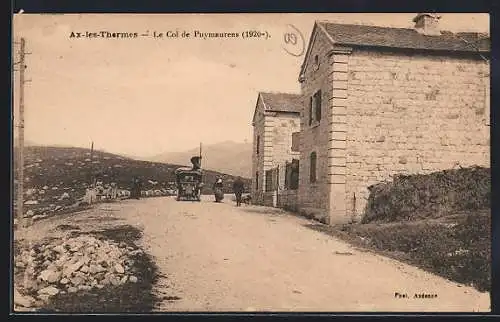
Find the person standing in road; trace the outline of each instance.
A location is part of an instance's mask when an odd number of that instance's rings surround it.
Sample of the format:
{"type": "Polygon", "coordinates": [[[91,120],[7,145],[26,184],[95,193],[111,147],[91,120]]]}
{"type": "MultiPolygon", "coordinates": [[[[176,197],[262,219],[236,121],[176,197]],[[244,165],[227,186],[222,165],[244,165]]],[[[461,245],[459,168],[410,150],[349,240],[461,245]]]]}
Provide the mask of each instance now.
{"type": "Polygon", "coordinates": [[[233,191],[236,197],[236,205],[237,207],[241,206],[242,196],[242,195],[244,191],[244,184],[242,179],[240,178],[242,177],[237,177],[233,184],[233,191]]]}
{"type": "Polygon", "coordinates": [[[214,194],[215,198],[215,202],[219,203],[220,202],[222,201],[224,197],[223,190],[223,182],[221,177],[217,177],[216,181],[213,186],[214,194]]]}
{"type": "Polygon", "coordinates": [[[138,199],[140,199],[141,195],[141,192],[140,181],[138,177],[134,177],[132,183],[132,189],[131,198],[138,199]]]}

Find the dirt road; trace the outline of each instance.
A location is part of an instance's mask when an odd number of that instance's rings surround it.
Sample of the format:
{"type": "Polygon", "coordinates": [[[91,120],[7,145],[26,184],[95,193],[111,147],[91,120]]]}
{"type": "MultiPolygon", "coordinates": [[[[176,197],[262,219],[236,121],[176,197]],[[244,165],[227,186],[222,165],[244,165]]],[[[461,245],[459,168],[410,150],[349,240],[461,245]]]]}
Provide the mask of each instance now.
{"type": "MultiPolygon", "coordinates": [[[[94,210],[77,216],[97,215],[119,217],[117,224],[126,222],[143,229],[142,247],[154,257],[162,276],[154,289],[157,293],[167,297],[155,310],[162,311],[332,311],[340,312],[371,311],[456,312],[489,311],[490,302],[489,293],[481,293],[471,288],[451,282],[418,269],[375,254],[355,249],[347,244],[332,237],[306,227],[311,221],[270,208],[251,206],[236,208],[233,202],[226,199],[224,203],[218,204],[206,199],[201,202],[177,202],[172,198],[154,198],[139,200],[131,200],[101,206],[94,210]],[[414,298],[414,294],[438,295],[431,298],[414,298]]],[[[45,226],[50,230],[49,224],[40,222],[39,231],[45,226]]]]}
{"type": "Polygon", "coordinates": [[[160,270],[166,277],[160,280],[157,291],[181,298],[176,301],[164,301],[157,309],[163,311],[250,311],[254,310],[297,311],[489,311],[490,300],[488,293],[480,293],[474,289],[451,282],[418,269],[375,254],[357,250],[334,238],[306,227],[311,221],[270,208],[254,206],[235,207],[233,202],[227,199],[221,205],[205,199],[201,202],[177,202],[170,197],[125,202],[119,206],[121,211],[114,212],[130,223],[141,226],[144,230],[143,246],[155,257],[160,270]],[[438,295],[432,298],[414,298],[415,294],[438,295]]]}

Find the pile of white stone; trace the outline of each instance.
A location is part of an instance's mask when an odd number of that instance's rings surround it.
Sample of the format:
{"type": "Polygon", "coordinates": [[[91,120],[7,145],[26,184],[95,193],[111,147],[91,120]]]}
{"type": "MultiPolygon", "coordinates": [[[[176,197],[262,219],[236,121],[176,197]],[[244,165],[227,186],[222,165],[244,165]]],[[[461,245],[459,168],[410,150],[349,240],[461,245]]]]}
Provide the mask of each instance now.
{"type": "Polygon", "coordinates": [[[100,289],[111,286],[116,286],[131,282],[136,283],[139,279],[131,273],[131,269],[134,262],[129,257],[142,251],[122,244],[118,245],[112,242],[95,238],[91,236],[80,236],[58,241],[24,252],[15,258],[15,264],[17,268],[24,269],[24,277],[17,283],[25,288],[27,292],[34,293],[40,300],[46,300],[50,297],[62,293],[72,293],[83,290],[100,289]]]}

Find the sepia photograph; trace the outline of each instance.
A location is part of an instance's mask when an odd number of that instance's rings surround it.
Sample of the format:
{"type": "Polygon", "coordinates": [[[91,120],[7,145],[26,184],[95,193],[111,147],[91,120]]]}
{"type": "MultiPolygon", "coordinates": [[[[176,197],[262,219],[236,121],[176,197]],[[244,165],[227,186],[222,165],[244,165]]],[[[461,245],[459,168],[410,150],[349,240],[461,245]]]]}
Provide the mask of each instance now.
{"type": "Polygon", "coordinates": [[[33,14],[21,12],[14,14],[12,28],[12,176],[11,313],[289,312],[358,313],[373,312],[491,312],[490,29],[489,14],[476,13],[308,13],[160,14],[33,14]]]}

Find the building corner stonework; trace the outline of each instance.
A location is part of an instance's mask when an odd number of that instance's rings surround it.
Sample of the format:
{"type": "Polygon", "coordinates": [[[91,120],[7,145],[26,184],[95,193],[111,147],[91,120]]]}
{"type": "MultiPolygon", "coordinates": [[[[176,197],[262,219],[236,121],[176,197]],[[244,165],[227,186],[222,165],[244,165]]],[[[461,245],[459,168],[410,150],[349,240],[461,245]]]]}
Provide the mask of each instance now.
{"type": "Polygon", "coordinates": [[[347,223],[350,218],[347,212],[346,198],[347,150],[348,125],[347,120],[348,96],[348,81],[349,57],[352,51],[350,48],[334,48],[330,53],[329,60],[331,68],[331,72],[329,76],[329,80],[332,87],[332,94],[328,104],[329,135],[328,158],[329,208],[329,215],[326,221],[330,224],[347,223]]]}

